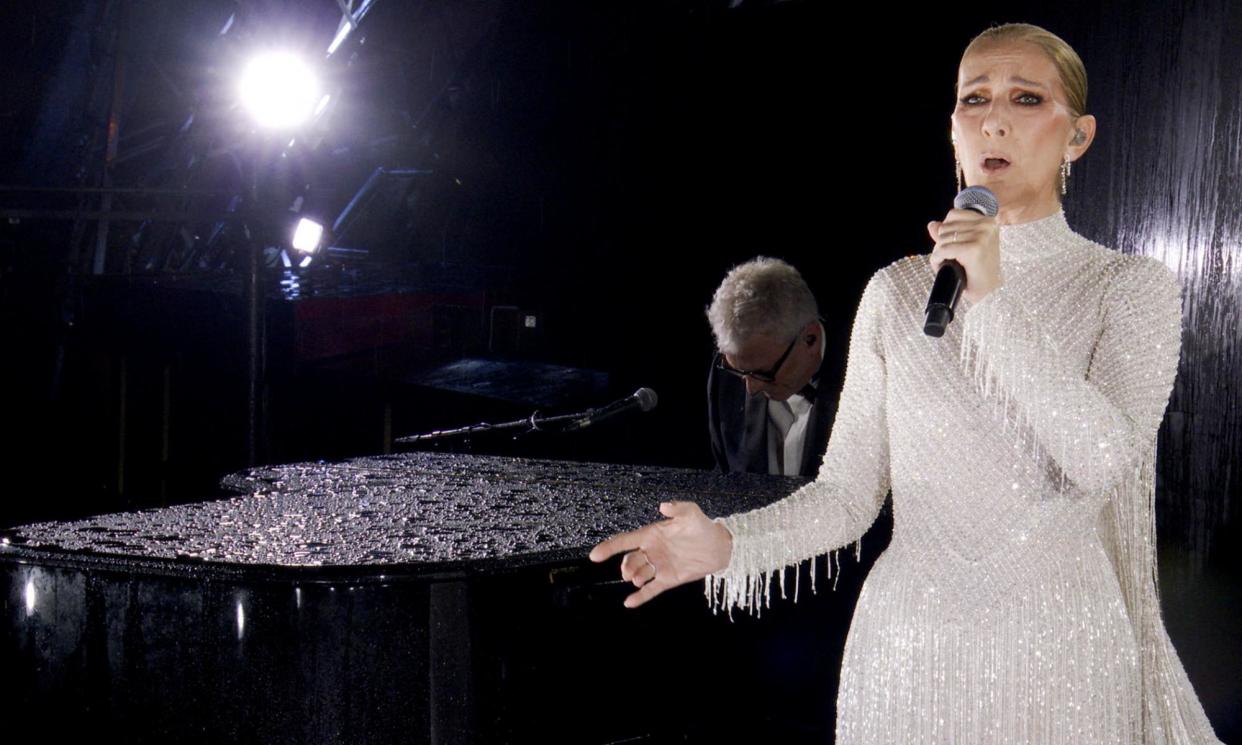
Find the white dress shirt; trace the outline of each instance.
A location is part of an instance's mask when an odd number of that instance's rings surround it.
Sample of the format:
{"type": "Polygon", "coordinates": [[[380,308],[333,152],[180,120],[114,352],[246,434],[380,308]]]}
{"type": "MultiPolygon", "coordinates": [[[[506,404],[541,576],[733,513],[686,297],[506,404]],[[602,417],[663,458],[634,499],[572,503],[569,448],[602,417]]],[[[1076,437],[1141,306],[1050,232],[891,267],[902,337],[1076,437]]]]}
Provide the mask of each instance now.
{"type": "MultiPolygon", "coordinates": [[[[800,475],[807,428],[814,402],[799,394],[793,394],[786,402],[768,400],[768,424],[767,433],[769,473],[776,475],[800,475]]],[[[817,324],[819,331],[821,364],[826,350],[822,324],[817,324]]],[[[817,386],[817,381],[812,381],[811,386],[817,386]]]]}

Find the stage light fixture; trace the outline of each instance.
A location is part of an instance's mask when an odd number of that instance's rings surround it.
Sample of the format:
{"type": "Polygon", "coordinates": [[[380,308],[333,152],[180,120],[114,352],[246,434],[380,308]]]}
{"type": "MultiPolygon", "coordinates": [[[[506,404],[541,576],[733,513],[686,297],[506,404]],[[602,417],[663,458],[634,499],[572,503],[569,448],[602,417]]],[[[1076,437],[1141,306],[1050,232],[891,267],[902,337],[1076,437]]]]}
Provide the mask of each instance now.
{"type": "Polygon", "coordinates": [[[292,241],[293,248],[307,254],[313,253],[318,249],[324,233],[324,226],[316,221],[303,217],[299,221],[295,229],[292,241]]]}
{"type": "Polygon", "coordinates": [[[240,100],[260,126],[276,129],[286,129],[298,126],[310,117],[321,97],[318,80],[310,67],[296,55],[282,52],[271,52],[254,57],[244,70],[239,85],[240,100]]]}
{"type": "Polygon", "coordinates": [[[375,0],[361,0],[358,4],[356,10],[351,7],[356,3],[350,2],[346,5],[342,4],[341,7],[343,14],[336,33],[327,50],[329,56],[334,54],[371,8],[375,0]]]}

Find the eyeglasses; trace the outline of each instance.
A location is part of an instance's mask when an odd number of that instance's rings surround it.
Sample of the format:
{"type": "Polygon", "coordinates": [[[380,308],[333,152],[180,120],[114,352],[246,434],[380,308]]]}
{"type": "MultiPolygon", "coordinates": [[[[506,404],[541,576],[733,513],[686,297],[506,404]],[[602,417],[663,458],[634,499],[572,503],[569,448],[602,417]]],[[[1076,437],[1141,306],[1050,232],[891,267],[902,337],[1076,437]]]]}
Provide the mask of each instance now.
{"type": "Polygon", "coordinates": [[[780,369],[792,351],[798,339],[796,335],[786,349],[769,370],[739,370],[730,366],[726,361],[723,353],[717,354],[716,368],[720,370],[742,378],[749,377],[764,383],[773,383],[780,369]]]}

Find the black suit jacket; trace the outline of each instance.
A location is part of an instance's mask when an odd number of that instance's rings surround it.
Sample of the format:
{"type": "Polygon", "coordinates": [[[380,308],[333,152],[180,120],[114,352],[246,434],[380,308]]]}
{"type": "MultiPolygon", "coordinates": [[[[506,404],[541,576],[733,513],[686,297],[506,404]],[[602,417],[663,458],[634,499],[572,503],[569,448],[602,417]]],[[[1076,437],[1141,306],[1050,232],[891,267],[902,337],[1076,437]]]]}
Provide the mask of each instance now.
{"type": "MultiPolygon", "coordinates": [[[[724,472],[746,472],[767,474],[769,470],[767,440],[767,398],[761,394],[752,397],[747,395],[744,381],[735,375],[716,369],[717,356],[713,358],[708,378],[708,413],[711,444],[717,466],[724,472]]],[[[826,354],[819,373],[816,399],[808,422],[800,475],[813,478],[818,471],[825,451],[839,396],[839,375],[830,359],[831,355],[826,354]]]]}

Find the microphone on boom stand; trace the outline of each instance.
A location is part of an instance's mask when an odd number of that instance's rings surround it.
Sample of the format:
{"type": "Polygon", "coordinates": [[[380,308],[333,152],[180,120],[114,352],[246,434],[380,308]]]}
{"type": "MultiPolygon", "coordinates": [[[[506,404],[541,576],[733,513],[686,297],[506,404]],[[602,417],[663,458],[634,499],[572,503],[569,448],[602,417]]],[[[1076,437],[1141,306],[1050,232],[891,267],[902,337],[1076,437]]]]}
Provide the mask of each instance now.
{"type": "Polygon", "coordinates": [[[637,409],[644,412],[654,409],[658,402],[658,396],[652,388],[642,387],[631,395],[602,407],[589,409],[583,412],[552,417],[540,417],[537,411],[527,418],[498,424],[482,423],[449,430],[442,430],[396,438],[394,442],[398,444],[412,444],[459,436],[464,436],[506,430],[573,432],[587,428],[599,422],[637,409]]]}

